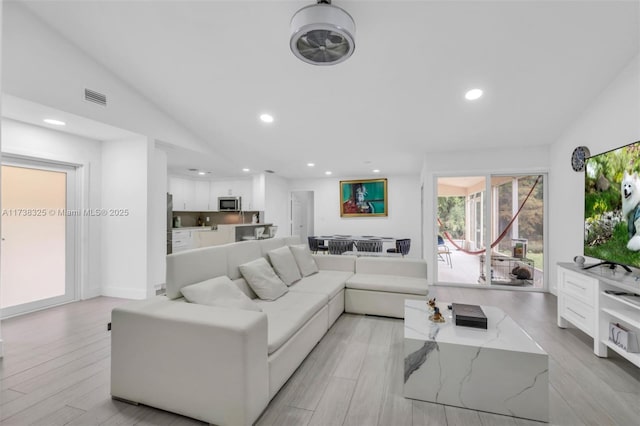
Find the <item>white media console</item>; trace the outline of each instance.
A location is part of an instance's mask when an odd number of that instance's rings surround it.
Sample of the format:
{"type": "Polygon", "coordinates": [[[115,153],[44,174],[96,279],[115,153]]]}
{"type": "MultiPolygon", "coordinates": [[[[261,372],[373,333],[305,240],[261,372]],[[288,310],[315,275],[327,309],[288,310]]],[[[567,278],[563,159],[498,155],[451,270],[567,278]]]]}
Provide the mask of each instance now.
{"type": "Polygon", "coordinates": [[[609,348],[640,368],[640,353],[634,353],[625,350],[609,340],[609,323],[616,323],[624,327],[634,334],[636,340],[640,335],[640,305],[631,298],[609,294],[605,291],[621,291],[640,295],[640,277],[637,273],[629,273],[618,267],[612,270],[607,266],[601,266],[585,270],[572,263],[558,263],[558,313],[557,322],[559,327],[566,328],[569,322],[593,338],[594,342],[594,353],[600,357],[607,357],[609,348]]]}

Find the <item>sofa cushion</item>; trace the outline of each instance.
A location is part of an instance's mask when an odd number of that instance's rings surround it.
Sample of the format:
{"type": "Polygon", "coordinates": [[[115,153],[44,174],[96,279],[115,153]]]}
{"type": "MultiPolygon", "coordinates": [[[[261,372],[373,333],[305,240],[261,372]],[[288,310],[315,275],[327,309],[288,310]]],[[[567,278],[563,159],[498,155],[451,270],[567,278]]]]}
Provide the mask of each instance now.
{"type": "Polygon", "coordinates": [[[259,257],[259,258],[239,266],[240,271],[252,289],[260,299],[267,300],[275,300],[288,292],[288,288],[276,274],[265,258],[259,257]]]}
{"type": "Polygon", "coordinates": [[[427,279],[427,264],[424,259],[406,258],[397,258],[369,257],[364,256],[356,258],[355,273],[376,274],[420,278],[427,279]]]}
{"type": "Polygon", "coordinates": [[[291,251],[288,246],[284,246],[270,251],[267,254],[276,273],[287,286],[289,286],[303,278],[301,274],[295,259],[291,251]]]}
{"type": "Polygon", "coordinates": [[[325,270],[342,271],[354,273],[356,272],[356,256],[346,255],[314,254],[313,257],[320,271],[321,270],[325,270]]]}
{"type": "Polygon", "coordinates": [[[201,282],[205,280],[219,276],[227,275],[227,248],[224,246],[214,246],[170,254],[166,258],[167,265],[166,284],[166,296],[172,299],[181,297],[180,289],[187,285],[201,282]]]}
{"type": "Polygon", "coordinates": [[[244,242],[233,243],[219,247],[225,247],[227,254],[227,271],[226,275],[235,280],[242,277],[239,267],[239,265],[244,264],[253,260],[257,259],[262,256],[262,253],[260,245],[258,241],[242,241],[244,242]]]}
{"type": "Polygon", "coordinates": [[[318,272],[318,266],[315,261],[308,247],[308,245],[304,244],[294,245],[289,246],[291,252],[293,256],[302,275],[302,276],[306,277],[313,274],[318,272]]]}
{"type": "Polygon", "coordinates": [[[252,289],[244,278],[239,278],[231,281],[246,295],[252,300],[258,298],[258,297],[252,289]]]}
{"type": "Polygon", "coordinates": [[[323,270],[318,273],[304,278],[290,287],[290,291],[298,292],[315,293],[325,294],[331,299],[336,296],[339,292],[345,288],[345,282],[353,275],[351,272],[337,271],[327,271],[323,270]]]}
{"type": "Polygon", "coordinates": [[[427,279],[395,275],[367,274],[357,273],[347,280],[346,285],[347,288],[395,293],[404,293],[409,294],[424,295],[428,295],[428,284],[427,279]]]}
{"type": "Polygon", "coordinates": [[[227,276],[221,276],[208,280],[183,287],[181,291],[187,301],[191,303],[206,305],[257,311],[261,311],[261,308],[241,291],[227,276]]]}
{"type": "Polygon", "coordinates": [[[256,300],[256,302],[267,316],[268,330],[268,354],[273,353],[285,343],[311,318],[328,303],[328,296],[320,294],[297,292],[290,292],[274,301],[256,300]]]}
{"type": "Polygon", "coordinates": [[[269,238],[267,239],[259,240],[258,243],[261,250],[261,255],[266,258],[268,258],[268,253],[271,251],[285,246],[284,240],[281,238],[269,238]]]}

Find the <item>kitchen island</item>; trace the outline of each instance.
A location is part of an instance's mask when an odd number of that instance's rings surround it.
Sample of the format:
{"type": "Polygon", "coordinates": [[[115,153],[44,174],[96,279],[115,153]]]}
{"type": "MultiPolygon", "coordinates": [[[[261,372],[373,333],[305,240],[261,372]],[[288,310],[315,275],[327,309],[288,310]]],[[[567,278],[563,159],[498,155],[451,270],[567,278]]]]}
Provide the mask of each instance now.
{"type": "Polygon", "coordinates": [[[230,242],[235,242],[242,241],[248,239],[256,239],[256,230],[260,228],[264,228],[264,231],[261,237],[262,239],[269,238],[269,229],[274,225],[271,223],[260,223],[256,224],[247,224],[225,225],[218,225],[218,230],[222,227],[231,227],[234,229],[230,232],[233,234],[234,240],[230,242]]]}
{"type": "Polygon", "coordinates": [[[231,243],[255,238],[255,230],[258,228],[264,228],[264,232],[262,238],[269,238],[269,230],[273,223],[262,223],[258,224],[222,224],[211,227],[195,227],[173,228],[173,252],[182,251],[197,248],[231,243]]]}

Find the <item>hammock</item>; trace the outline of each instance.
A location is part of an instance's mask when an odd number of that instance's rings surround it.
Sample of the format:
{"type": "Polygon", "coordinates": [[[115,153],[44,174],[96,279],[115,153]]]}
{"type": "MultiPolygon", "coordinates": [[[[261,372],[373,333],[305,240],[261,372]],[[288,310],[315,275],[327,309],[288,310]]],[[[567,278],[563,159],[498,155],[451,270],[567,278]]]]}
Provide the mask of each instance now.
{"type": "MultiPolygon", "coordinates": [[[[497,246],[504,238],[507,234],[510,229],[532,193],[535,188],[542,177],[543,176],[539,175],[525,198],[516,213],[499,236],[497,238],[490,246],[491,250],[492,249],[497,246]]],[[[486,249],[474,251],[467,250],[460,246],[455,242],[447,231],[444,231],[444,235],[455,248],[465,253],[473,255],[477,255],[485,253],[486,249]]],[[[439,225],[443,226],[439,218],[437,220],[439,225]]]]}

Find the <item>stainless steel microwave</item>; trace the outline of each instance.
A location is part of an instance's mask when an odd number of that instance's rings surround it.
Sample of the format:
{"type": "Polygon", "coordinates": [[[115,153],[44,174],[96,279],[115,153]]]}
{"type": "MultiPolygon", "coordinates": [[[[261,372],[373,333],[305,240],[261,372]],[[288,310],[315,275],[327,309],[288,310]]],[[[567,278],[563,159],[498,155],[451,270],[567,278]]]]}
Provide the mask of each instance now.
{"type": "Polygon", "coordinates": [[[241,197],[218,197],[218,211],[241,211],[241,197]]]}

